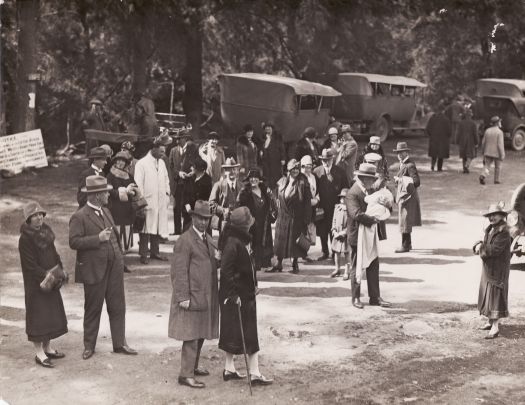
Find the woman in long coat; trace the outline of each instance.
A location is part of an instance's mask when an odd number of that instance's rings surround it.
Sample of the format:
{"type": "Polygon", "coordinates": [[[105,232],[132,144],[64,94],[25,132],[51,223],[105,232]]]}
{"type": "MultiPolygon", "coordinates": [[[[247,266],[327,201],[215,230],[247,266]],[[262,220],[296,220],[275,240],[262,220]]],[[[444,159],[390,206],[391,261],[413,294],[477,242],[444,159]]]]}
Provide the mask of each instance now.
{"type": "Polygon", "coordinates": [[[26,314],[26,331],[29,341],[33,341],[36,352],[35,360],[38,365],[50,368],[54,366],[50,359],[57,359],[65,357],[64,353],[59,352],[51,347],[50,341],[59,337],[68,332],[67,321],[60,290],[56,288],[46,293],[40,288],[40,284],[44,279],[48,270],[58,265],[62,266],[62,262],[54,244],[55,236],[52,230],[44,221],[46,213],[38,203],[32,202],[24,207],[25,220],[20,229],[19,250],[24,283],[26,314]]]}
{"type": "Polygon", "coordinates": [[[277,183],[283,174],[282,168],[286,160],[284,145],[281,137],[275,130],[272,124],[266,123],[264,127],[265,138],[261,145],[260,156],[260,160],[264,178],[266,178],[268,187],[274,192],[277,183]]]}
{"type": "Polygon", "coordinates": [[[249,231],[255,221],[247,207],[239,207],[232,211],[229,222],[224,229],[219,242],[219,249],[221,253],[220,285],[219,296],[221,314],[220,319],[220,326],[219,349],[226,351],[226,356],[223,377],[224,381],[239,379],[246,377],[236,371],[233,358],[234,355],[240,355],[244,352],[240,321],[238,312],[240,308],[245,347],[248,358],[251,382],[252,385],[269,385],[274,381],[264,377],[259,370],[258,360],[259,344],[258,339],[256,301],[257,287],[256,275],[251,254],[250,243],[253,243],[249,231]]]}
{"type": "Polygon", "coordinates": [[[465,112],[465,116],[463,120],[459,122],[457,132],[459,148],[459,155],[462,160],[463,166],[463,173],[469,173],[469,167],[471,162],[476,156],[476,149],[479,144],[479,139],[477,127],[475,123],[472,119],[472,110],[468,109],[465,112]]]}
{"type": "Polygon", "coordinates": [[[312,215],[310,186],[307,179],[300,171],[300,162],[292,158],[288,163],[287,167],[288,171],[288,175],[280,179],[277,186],[278,200],[278,213],[275,231],[274,252],[278,259],[278,264],[272,268],[269,272],[282,272],[282,258],[293,258],[292,264],[293,268],[292,272],[296,273],[299,271],[298,264],[298,257],[302,257],[306,254],[296,242],[298,238],[301,234],[307,235],[307,227],[311,220],[311,213],[312,215]]]}
{"type": "Polygon", "coordinates": [[[427,124],[426,131],[429,137],[428,156],[431,157],[431,169],[433,172],[437,161],[437,170],[442,172],[443,160],[449,158],[450,140],[452,133],[452,128],[449,120],[441,109],[438,113],[434,114],[429,120],[427,124]]]}
{"type": "Polygon", "coordinates": [[[254,265],[257,272],[263,267],[270,267],[273,254],[273,241],[271,225],[275,221],[277,213],[275,201],[272,193],[262,181],[262,177],[258,169],[252,169],[245,180],[247,183],[239,195],[239,206],[247,206],[255,220],[254,224],[250,229],[250,233],[252,237],[252,243],[254,254],[254,265]]]}
{"type": "Polygon", "coordinates": [[[503,206],[499,204],[492,204],[483,216],[488,217],[490,224],[485,231],[484,240],[476,243],[473,248],[475,254],[478,254],[482,260],[482,273],[479,290],[478,303],[478,309],[480,313],[488,318],[488,323],[480,329],[485,330],[490,330],[485,339],[493,339],[499,337],[499,319],[509,316],[508,307],[508,287],[511,255],[510,248],[512,240],[505,218],[507,214],[504,210],[503,206]]]}
{"type": "Polygon", "coordinates": [[[250,169],[258,166],[258,146],[256,141],[254,138],[254,131],[252,125],[246,125],[244,128],[244,134],[240,136],[237,140],[236,150],[237,154],[237,160],[240,165],[240,169],[239,170],[241,174],[247,174],[250,169]]]}

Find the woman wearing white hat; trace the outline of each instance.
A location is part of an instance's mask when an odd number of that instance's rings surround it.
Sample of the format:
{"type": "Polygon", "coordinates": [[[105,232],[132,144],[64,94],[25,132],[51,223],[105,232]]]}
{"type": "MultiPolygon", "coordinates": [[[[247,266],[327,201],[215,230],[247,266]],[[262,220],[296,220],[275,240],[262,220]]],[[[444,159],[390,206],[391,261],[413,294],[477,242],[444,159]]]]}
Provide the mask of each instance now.
{"type": "Polygon", "coordinates": [[[368,162],[365,158],[366,155],[372,153],[377,154],[381,156],[380,160],[374,163],[378,169],[378,173],[384,178],[388,180],[389,176],[388,162],[385,155],[385,154],[381,145],[380,137],[376,136],[371,136],[368,143],[362,152],[359,156],[356,162],[356,169],[362,163],[368,162]]]}

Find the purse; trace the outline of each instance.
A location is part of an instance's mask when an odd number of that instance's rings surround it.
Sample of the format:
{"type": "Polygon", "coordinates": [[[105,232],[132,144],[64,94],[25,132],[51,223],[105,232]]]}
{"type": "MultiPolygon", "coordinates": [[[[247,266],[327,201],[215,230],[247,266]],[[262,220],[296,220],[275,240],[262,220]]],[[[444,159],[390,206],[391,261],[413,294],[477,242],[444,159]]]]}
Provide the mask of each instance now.
{"type": "Polygon", "coordinates": [[[307,253],[310,248],[312,244],[311,240],[302,233],[301,233],[297,239],[296,238],[296,243],[303,251],[307,253]]]}
{"type": "Polygon", "coordinates": [[[320,207],[316,207],[315,209],[314,218],[314,222],[317,222],[323,219],[324,219],[324,213],[325,215],[324,209],[320,207]]]}
{"type": "Polygon", "coordinates": [[[62,284],[67,283],[68,279],[68,274],[65,272],[60,264],[57,264],[46,272],[46,276],[40,284],[40,288],[45,292],[49,292],[62,286],[62,284]]]}

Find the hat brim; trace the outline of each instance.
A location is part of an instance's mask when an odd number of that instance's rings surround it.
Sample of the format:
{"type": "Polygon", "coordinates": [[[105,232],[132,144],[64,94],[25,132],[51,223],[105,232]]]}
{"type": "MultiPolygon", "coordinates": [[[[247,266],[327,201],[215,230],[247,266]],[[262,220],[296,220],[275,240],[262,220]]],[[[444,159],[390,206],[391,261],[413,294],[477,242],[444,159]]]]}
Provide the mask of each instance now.
{"type": "Polygon", "coordinates": [[[188,213],[193,216],[198,216],[202,218],[210,218],[214,215],[210,213],[208,214],[201,213],[194,211],[196,210],[189,210],[189,212],[188,213]]]}
{"type": "Polygon", "coordinates": [[[99,155],[97,154],[93,155],[89,155],[88,158],[89,159],[107,159],[107,154],[102,155],[102,154],[99,155]]]}
{"type": "Polygon", "coordinates": [[[222,165],[221,167],[222,169],[226,169],[240,167],[240,164],[236,164],[234,165],[222,165]]]}
{"type": "Polygon", "coordinates": [[[393,149],[393,152],[397,152],[408,151],[412,150],[409,148],[401,148],[399,149],[393,149]]]}
{"type": "Polygon", "coordinates": [[[109,184],[104,187],[102,187],[94,189],[89,189],[88,191],[87,187],[82,187],[80,191],[87,194],[101,192],[113,190],[113,186],[109,184]]]}
{"type": "Polygon", "coordinates": [[[43,210],[38,210],[33,212],[28,215],[27,216],[25,219],[26,222],[33,216],[40,213],[43,214],[43,217],[46,217],[47,213],[47,212],[42,209],[43,210]]]}
{"type": "Polygon", "coordinates": [[[498,211],[494,211],[488,212],[483,214],[484,217],[487,217],[493,214],[501,214],[505,216],[509,215],[507,211],[496,210],[498,211]]]}
{"type": "Polygon", "coordinates": [[[321,154],[318,158],[321,160],[329,160],[334,158],[333,154],[332,156],[324,157],[321,154]]]}
{"type": "Polygon", "coordinates": [[[367,177],[378,178],[378,174],[373,174],[362,172],[359,171],[359,170],[354,172],[355,176],[360,177],[367,177]]]}

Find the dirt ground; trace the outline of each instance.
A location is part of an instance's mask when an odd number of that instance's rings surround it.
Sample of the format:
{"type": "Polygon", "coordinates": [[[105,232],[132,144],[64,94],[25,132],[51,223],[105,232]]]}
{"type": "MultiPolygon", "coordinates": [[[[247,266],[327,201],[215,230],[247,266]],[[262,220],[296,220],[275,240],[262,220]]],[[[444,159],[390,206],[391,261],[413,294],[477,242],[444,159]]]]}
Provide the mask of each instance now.
{"type": "MultiPolygon", "coordinates": [[[[130,346],[140,351],[137,357],[113,354],[107,317],[103,315],[96,353],[89,361],[81,360],[82,344],[83,286],[71,283],[62,289],[70,333],[54,341],[56,346],[67,354],[65,359],[55,361],[55,369],[45,369],[35,364],[33,349],[25,334],[24,291],[17,246],[22,215],[21,205],[30,200],[39,200],[48,211],[47,221],[57,234],[57,247],[70,274],[74,273],[74,252],[68,248],[67,231],[69,218],[76,208],[76,178],[86,161],[78,161],[17,176],[0,183],[1,264],[0,269],[0,398],[10,404],[243,404],[249,401],[260,404],[483,404],[525,404],[525,259],[513,258],[509,294],[511,316],[502,322],[500,338],[490,341],[483,339],[485,333],[476,329],[484,322],[476,310],[481,263],[471,252],[472,243],[481,237],[484,223],[480,214],[491,201],[509,201],[513,189],[525,180],[525,154],[509,151],[502,170],[502,185],[479,185],[476,172],[481,169],[481,159],[475,159],[470,176],[463,174],[455,146],[443,173],[430,172],[425,137],[404,137],[412,147],[422,180],[420,191],[424,225],[413,232],[413,252],[405,254],[393,253],[400,242],[395,215],[387,222],[388,239],[381,243],[381,296],[394,304],[390,310],[367,306],[361,311],[350,306],[350,282],[328,277],[333,268],[329,262],[302,264],[299,275],[259,273],[258,307],[261,371],[276,380],[272,386],[255,388],[251,399],[246,382],[222,382],[223,356],[215,341],[205,341],[201,364],[212,372],[210,376],[201,378],[206,384],[206,390],[193,390],[176,384],[180,363],[180,343],[166,337],[171,291],[168,264],[139,265],[136,244],[125,260],[134,272],[125,275],[127,306],[127,338],[130,346]]],[[[161,246],[164,253],[171,255],[173,236],[169,243],[161,246]]],[[[387,141],[385,150],[390,152],[398,139],[387,141]]],[[[235,360],[239,370],[244,371],[244,360],[240,357],[235,360]]],[[[388,153],[392,168],[398,168],[394,154],[388,153]]],[[[314,258],[320,254],[319,244],[309,253],[314,258]]],[[[362,292],[366,304],[366,285],[362,292]]]]}

